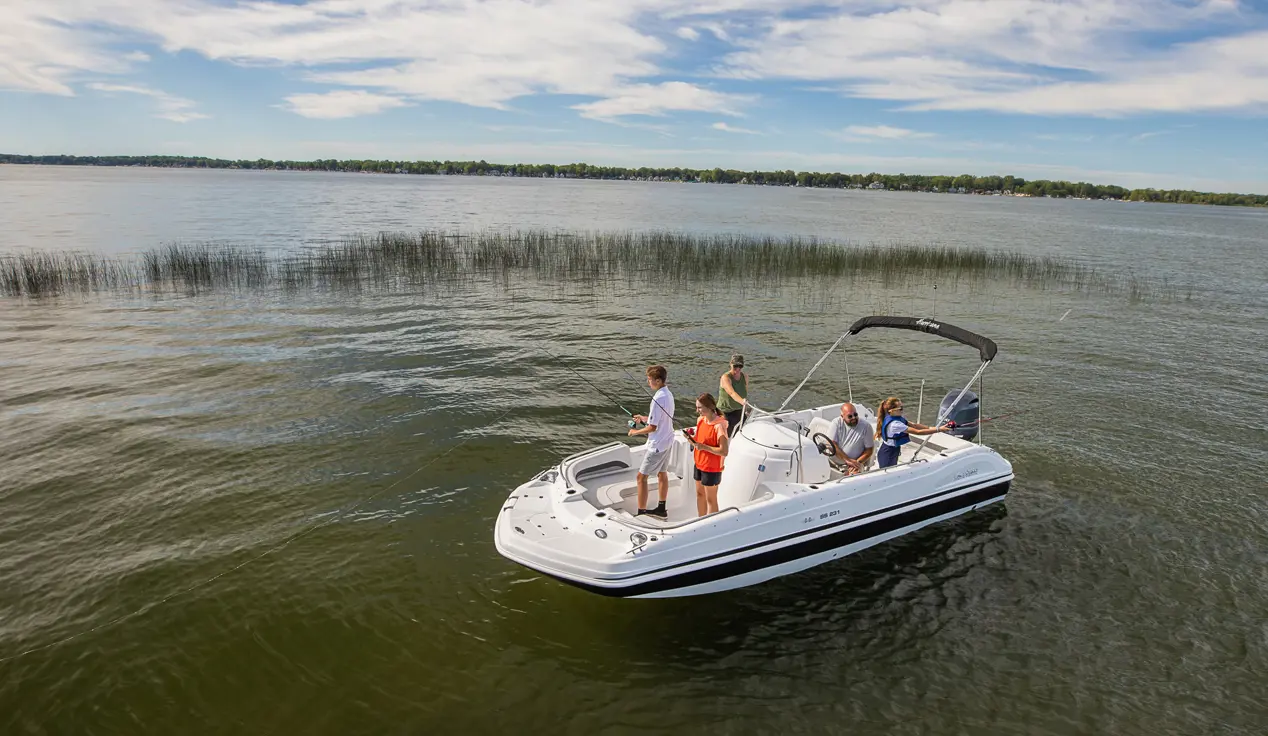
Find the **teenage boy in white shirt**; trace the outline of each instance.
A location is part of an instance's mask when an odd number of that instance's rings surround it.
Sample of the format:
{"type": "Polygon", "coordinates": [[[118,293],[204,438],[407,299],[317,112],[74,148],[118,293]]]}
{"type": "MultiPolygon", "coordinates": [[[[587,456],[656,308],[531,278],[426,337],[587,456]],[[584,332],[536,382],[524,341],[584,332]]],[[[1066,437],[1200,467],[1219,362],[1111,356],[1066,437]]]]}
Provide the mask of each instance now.
{"type": "Polygon", "coordinates": [[[648,436],[646,451],[636,476],[638,509],[637,515],[645,514],[662,519],[667,519],[666,504],[669,481],[667,467],[674,440],[673,418],[674,414],[674,397],[666,386],[667,369],[660,365],[653,365],[646,369],[647,382],[654,394],[651,401],[648,415],[633,415],[634,421],[647,424],[643,429],[630,429],[628,436],[648,436]],[[659,502],[655,508],[648,509],[648,477],[653,473],[657,475],[659,502]]]}

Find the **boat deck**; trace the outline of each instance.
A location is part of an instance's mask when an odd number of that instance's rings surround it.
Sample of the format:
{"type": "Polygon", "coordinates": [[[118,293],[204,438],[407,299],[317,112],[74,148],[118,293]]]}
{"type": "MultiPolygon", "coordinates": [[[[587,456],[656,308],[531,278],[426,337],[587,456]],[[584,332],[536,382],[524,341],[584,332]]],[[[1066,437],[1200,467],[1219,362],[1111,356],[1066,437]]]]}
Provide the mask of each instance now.
{"type": "MultiPolygon", "coordinates": [[[[585,496],[595,507],[629,515],[628,522],[653,528],[667,528],[698,519],[696,503],[695,480],[669,472],[669,486],[666,504],[668,519],[661,519],[647,515],[637,516],[637,486],[635,478],[636,469],[631,468],[624,472],[613,473],[586,485],[585,496]]],[[[654,506],[658,499],[658,483],[656,477],[650,477],[648,485],[648,506],[654,506]]]]}
{"type": "MultiPolygon", "coordinates": [[[[681,463],[672,465],[669,474],[669,487],[666,505],[668,520],[644,515],[638,516],[636,469],[621,462],[608,465],[582,475],[578,482],[584,489],[584,497],[594,508],[619,513],[627,523],[654,528],[671,528],[699,519],[696,505],[695,482],[689,475],[685,477],[675,470],[689,472],[681,463]]],[[[953,436],[939,433],[932,438],[921,454],[922,458],[933,458],[976,445],[953,436]]],[[[771,498],[775,494],[763,483],[742,506],[771,498]]],[[[915,440],[902,448],[900,463],[910,462],[921,442],[915,440]]],[[[648,506],[654,506],[658,499],[657,480],[654,476],[648,479],[648,506]]],[[[839,480],[845,476],[834,469],[828,482],[839,480]]],[[[880,472],[873,461],[865,474],[880,472]]]]}

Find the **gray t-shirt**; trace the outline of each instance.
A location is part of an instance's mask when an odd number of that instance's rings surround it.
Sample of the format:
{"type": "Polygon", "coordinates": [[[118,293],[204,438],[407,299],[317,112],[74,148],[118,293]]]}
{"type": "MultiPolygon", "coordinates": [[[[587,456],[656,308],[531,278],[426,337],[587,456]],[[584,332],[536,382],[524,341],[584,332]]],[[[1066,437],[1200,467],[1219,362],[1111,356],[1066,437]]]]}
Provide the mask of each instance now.
{"type": "Polygon", "coordinates": [[[867,448],[873,448],[875,444],[874,433],[874,428],[861,421],[850,427],[838,416],[831,422],[829,435],[837,444],[845,456],[851,459],[857,459],[867,448]]]}

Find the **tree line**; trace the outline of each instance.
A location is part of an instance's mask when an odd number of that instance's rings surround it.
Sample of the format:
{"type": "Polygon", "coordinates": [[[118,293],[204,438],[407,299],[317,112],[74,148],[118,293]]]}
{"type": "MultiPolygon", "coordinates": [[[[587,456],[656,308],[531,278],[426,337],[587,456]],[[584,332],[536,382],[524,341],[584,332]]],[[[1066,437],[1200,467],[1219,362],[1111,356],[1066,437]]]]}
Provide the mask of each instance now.
{"type": "Polygon", "coordinates": [[[239,160],[178,156],[35,156],[0,154],[0,164],[78,165],[83,166],[134,166],[183,168],[362,172],[406,174],[497,176],[618,180],[638,180],[788,186],[816,188],[869,188],[904,191],[947,192],[1065,198],[1079,198],[1235,206],[1268,206],[1268,195],[1200,192],[1189,190],[1128,189],[1118,186],[1056,180],[1029,180],[1014,176],[978,176],[967,174],[956,176],[869,173],[862,174],[780,171],[746,171],[716,168],[706,169],[647,167],[634,168],[597,166],[584,163],[558,164],[500,164],[483,161],[417,161],[320,159],[311,161],[239,160]]]}

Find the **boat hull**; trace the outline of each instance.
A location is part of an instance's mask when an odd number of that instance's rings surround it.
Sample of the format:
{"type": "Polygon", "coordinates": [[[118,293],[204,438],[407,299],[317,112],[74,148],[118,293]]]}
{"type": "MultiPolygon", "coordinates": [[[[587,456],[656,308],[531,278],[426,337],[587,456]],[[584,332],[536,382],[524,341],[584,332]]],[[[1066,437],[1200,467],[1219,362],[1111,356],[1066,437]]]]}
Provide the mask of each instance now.
{"type": "MultiPolygon", "coordinates": [[[[842,527],[804,539],[795,539],[782,546],[763,545],[750,554],[730,555],[701,567],[689,564],[690,569],[649,580],[633,580],[621,587],[610,587],[557,576],[562,581],[605,596],[639,598],[665,598],[709,594],[759,584],[775,578],[800,572],[838,559],[1005,499],[1011,481],[1004,482],[955,495],[879,518],[850,519],[839,523],[842,527]]],[[[879,516],[884,511],[865,516],[879,516]]]]}
{"type": "Polygon", "coordinates": [[[510,559],[565,583],[608,597],[654,598],[702,595],[758,584],[779,577],[803,571],[1005,499],[1012,479],[1011,472],[1004,476],[965,484],[793,533],[663,566],[652,567],[620,576],[586,576],[552,565],[551,561],[519,555],[499,528],[495,538],[499,552],[510,559]]]}

